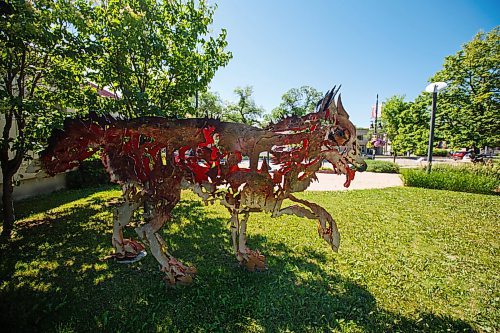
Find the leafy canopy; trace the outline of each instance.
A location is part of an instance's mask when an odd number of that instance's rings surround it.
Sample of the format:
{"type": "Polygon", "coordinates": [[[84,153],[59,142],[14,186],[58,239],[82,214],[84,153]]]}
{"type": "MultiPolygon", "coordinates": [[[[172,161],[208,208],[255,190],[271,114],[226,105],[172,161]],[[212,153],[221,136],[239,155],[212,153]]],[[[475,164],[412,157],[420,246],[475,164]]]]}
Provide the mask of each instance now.
{"type": "Polygon", "coordinates": [[[47,138],[53,125],[61,122],[67,114],[67,109],[75,109],[82,105],[84,92],[90,93],[83,84],[84,80],[83,76],[84,68],[80,62],[78,49],[82,44],[81,36],[72,29],[73,12],[68,1],[58,1],[43,0],[39,1],[9,1],[10,14],[5,12],[0,16],[0,113],[4,116],[6,121],[2,129],[1,147],[3,160],[7,160],[6,154],[10,151],[15,154],[15,160],[27,157],[28,151],[40,149],[45,138],[47,138]]]}
{"type": "Polygon", "coordinates": [[[480,32],[469,42],[463,45],[462,49],[455,54],[445,58],[443,69],[437,72],[429,81],[433,82],[442,81],[448,83],[448,88],[439,95],[437,121],[438,128],[449,141],[455,146],[500,146],[500,27],[496,27],[488,33],[480,32]]]}
{"type": "Polygon", "coordinates": [[[198,94],[198,105],[196,105],[196,97],[191,98],[191,102],[192,110],[188,112],[188,116],[199,118],[207,117],[210,118],[219,118],[225,120],[226,108],[221,98],[217,92],[206,91],[198,94]]]}
{"type": "MultiPolygon", "coordinates": [[[[443,68],[430,78],[430,82],[444,81],[448,84],[447,88],[439,93],[437,104],[435,136],[435,142],[446,141],[451,147],[494,146],[500,146],[500,28],[498,27],[488,33],[480,32],[469,42],[463,45],[462,49],[455,54],[445,58],[443,68]]],[[[432,97],[430,93],[423,92],[412,102],[405,102],[403,96],[393,96],[387,100],[384,109],[383,117],[388,135],[395,150],[399,152],[412,151],[418,154],[425,154],[428,142],[430,111],[432,97]]]]}
{"type": "Polygon", "coordinates": [[[209,27],[213,20],[214,8],[209,6],[205,0],[196,1],[116,0],[107,0],[94,3],[87,0],[80,0],[75,3],[85,19],[80,22],[80,30],[85,32],[89,45],[89,79],[101,88],[106,87],[122,98],[100,100],[96,108],[101,108],[103,102],[106,110],[123,114],[129,117],[148,115],[184,116],[191,108],[189,99],[197,91],[204,91],[218,69],[226,65],[232,56],[226,49],[226,33],[224,29],[217,35],[210,32],[209,27]]]}
{"type": "Polygon", "coordinates": [[[261,117],[265,111],[262,107],[257,106],[252,96],[253,92],[253,88],[250,86],[243,87],[237,87],[234,91],[235,95],[238,97],[238,101],[234,103],[228,103],[225,118],[230,121],[238,122],[250,125],[260,125],[261,117]]]}
{"type": "Polygon", "coordinates": [[[0,112],[3,116],[0,141],[0,162],[3,178],[3,211],[4,221],[2,235],[9,236],[13,227],[14,217],[12,194],[13,177],[18,171],[23,160],[30,157],[30,152],[41,149],[55,126],[60,125],[65,117],[87,111],[118,113],[130,117],[145,115],[183,115],[190,109],[189,98],[196,91],[205,89],[218,68],[227,64],[232,55],[225,50],[227,43],[224,29],[217,36],[209,31],[214,11],[204,0],[172,1],[140,0],[42,0],[32,1],[0,1],[0,112]],[[103,88],[111,90],[116,98],[102,97],[97,93],[103,88]]]}
{"type": "Polygon", "coordinates": [[[302,116],[313,111],[318,101],[323,97],[322,93],[318,91],[314,88],[309,86],[302,86],[299,88],[293,88],[289,90],[282,95],[282,101],[279,106],[272,110],[269,120],[276,121],[286,116],[302,116]]]}
{"type": "Polygon", "coordinates": [[[79,49],[82,45],[82,38],[73,28],[72,21],[75,14],[69,1],[60,0],[20,1],[0,2],[0,113],[2,117],[0,144],[0,164],[2,171],[2,209],[3,217],[2,236],[6,238],[10,237],[15,218],[12,194],[15,175],[18,171],[24,159],[31,158],[30,151],[40,149],[54,126],[61,123],[70,110],[76,110],[83,105],[85,94],[90,92],[83,79],[84,68],[79,60],[79,49]]]}

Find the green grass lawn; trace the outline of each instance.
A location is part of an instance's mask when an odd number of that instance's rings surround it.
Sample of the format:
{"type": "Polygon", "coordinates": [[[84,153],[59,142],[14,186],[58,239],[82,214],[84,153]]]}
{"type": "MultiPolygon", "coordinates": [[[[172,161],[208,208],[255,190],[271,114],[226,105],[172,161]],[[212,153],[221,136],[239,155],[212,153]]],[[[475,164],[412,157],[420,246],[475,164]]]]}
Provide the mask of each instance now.
{"type": "Polygon", "coordinates": [[[130,266],[101,260],[111,252],[111,210],[121,193],[113,188],[62,192],[22,202],[18,208],[17,232],[11,242],[0,249],[0,323],[2,331],[115,332],[208,332],[314,332],[335,331],[358,332],[414,331],[435,332],[479,331],[492,332],[500,330],[499,251],[500,196],[494,196],[412,188],[333,192],[308,192],[298,196],[322,205],[336,218],[342,237],[340,252],[335,255],[317,235],[315,221],[291,217],[273,219],[263,214],[254,214],[249,221],[249,245],[267,254],[269,270],[262,273],[249,273],[238,266],[231,252],[227,212],[219,205],[205,207],[189,192],[174,212],[174,221],[162,231],[172,253],[185,262],[197,266],[199,273],[193,286],[169,288],[162,282],[157,263],[151,255],[130,266]]]}

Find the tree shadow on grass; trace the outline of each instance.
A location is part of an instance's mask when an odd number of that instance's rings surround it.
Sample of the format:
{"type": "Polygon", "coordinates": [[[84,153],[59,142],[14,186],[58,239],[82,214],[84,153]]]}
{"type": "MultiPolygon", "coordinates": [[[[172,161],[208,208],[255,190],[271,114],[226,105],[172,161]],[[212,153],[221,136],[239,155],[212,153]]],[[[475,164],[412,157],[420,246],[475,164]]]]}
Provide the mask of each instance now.
{"type": "Polygon", "coordinates": [[[54,192],[49,195],[43,195],[17,201],[14,205],[17,219],[22,219],[30,215],[40,213],[80,199],[85,198],[94,193],[105,190],[111,190],[115,189],[119,191],[119,187],[115,185],[108,185],[100,187],[93,187],[71,190],[63,190],[54,192]]]}
{"type": "Polygon", "coordinates": [[[19,237],[13,241],[13,251],[1,251],[0,264],[2,283],[0,290],[0,324],[8,331],[180,331],[184,332],[211,331],[319,331],[359,329],[378,332],[393,331],[474,331],[466,322],[421,312],[416,320],[380,308],[372,294],[364,287],[335,273],[333,267],[327,271],[316,263],[326,261],[327,257],[311,248],[296,254],[287,244],[268,241],[264,235],[253,237],[249,240],[253,247],[281,255],[268,257],[271,269],[262,273],[249,273],[237,265],[231,250],[227,219],[204,208],[199,201],[186,200],[179,203],[175,210],[173,223],[162,232],[172,252],[180,259],[196,265],[199,273],[193,286],[169,288],[162,282],[157,263],[151,255],[133,265],[123,265],[110,261],[99,260],[110,250],[111,207],[107,206],[69,209],[57,216],[37,225],[18,229],[19,237]]]}

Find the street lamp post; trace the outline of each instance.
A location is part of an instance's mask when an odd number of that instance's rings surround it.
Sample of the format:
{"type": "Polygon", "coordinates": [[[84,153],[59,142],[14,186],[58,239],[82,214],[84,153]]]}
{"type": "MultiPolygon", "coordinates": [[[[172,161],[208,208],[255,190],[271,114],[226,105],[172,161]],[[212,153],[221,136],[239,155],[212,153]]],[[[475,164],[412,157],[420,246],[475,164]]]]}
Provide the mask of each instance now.
{"type": "MultiPolygon", "coordinates": [[[[374,132],[375,138],[378,139],[377,132],[378,109],[378,93],[376,97],[375,115],[374,132]]],[[[376,151],[376,147],[374,147],[373,150],[373,159],[375,159],[376,151]]]]}
{"type": "Polygon", "coordinates": [[[435,83],[432,83],[427,86],[425,90],[427,92],[432,92],[432,105],[430,121],[430,128],[428,146],[428,156],[427,173],[431,173],[432,164],[433,146],[434,138],[435,120],[435,116],[437,105],[437,95],[438,91],[446,87],[448,85],[444,82],[439,82],[435,83]]]}
{"type": "MultiPolygon", "coordinates": [[[[373,119],[371,122],[370,129],[373,129],[373,133],[372,140],[375,140],[377,143],[379,139],[379,135],[377,132],[378,129],[382,129],[382,123],[381,125],[382,119],[381,120],[378,116],[379,104],[378,98],[378,94],[377,93],[376,100],[375,108],[376,109],[372,110],[372,118],[374,118],[374,122],[373,119]]],[[[371,158],[375,159],[376,150],[378,146],[373,145],[372,151],[373,149],[373,157],[371,158]]]]}
{"type": "Polygon", "coordinates": [[[375,137],[377,134],[377,129],[378,107],[378,93],[376,97],[375,115],[374,131],[375,137]]]}

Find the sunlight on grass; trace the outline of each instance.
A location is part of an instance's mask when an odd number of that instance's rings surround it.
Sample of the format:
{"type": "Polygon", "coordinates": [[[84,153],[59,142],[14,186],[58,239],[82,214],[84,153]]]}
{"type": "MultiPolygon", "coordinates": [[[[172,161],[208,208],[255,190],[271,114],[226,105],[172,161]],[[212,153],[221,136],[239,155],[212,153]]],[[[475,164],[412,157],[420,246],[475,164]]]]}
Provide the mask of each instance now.
{"type": "MultiPolygon", "coordinates": [[[[274,331],[305,331],[312,332],[335,331],[355,332],[374,331],[494,331],[500,329],[498,274],[500,265],[500,242],[498,237],[500,197],[493,196],[411,188],[390,189],[341,192],[303,193],[300,197],[321,205],[334,215],[341,233],[341,251],[336,255],[318,235],[315,221],[288,216],[273,220],[266,214],[252,214],[248,229],[249,246],[267,255],[269,270],[261,273],[248,273],[237,265],[231,249],[227,210],[218,204],[205,206],[191,193],[187,192],[173,213],[173,222],[162,230],[170,251],[183,262],[195,265],[199,272],[193,286],[167,289],[161,279],[157,263],[151,255],[131,266],[100,260],[111,252],[112,208],[120,193],[115,189],[68,191],[22,202],[17,209],[21,216],[14,239],[0,250],[0,308],[2,325],[19,331],[36,329],[46,331],[147,331],[170,332],[232,331],[251,332],[274,331]]],[[[130,227],[125,233],[125,237],[136,237],[130,227]]]]}

